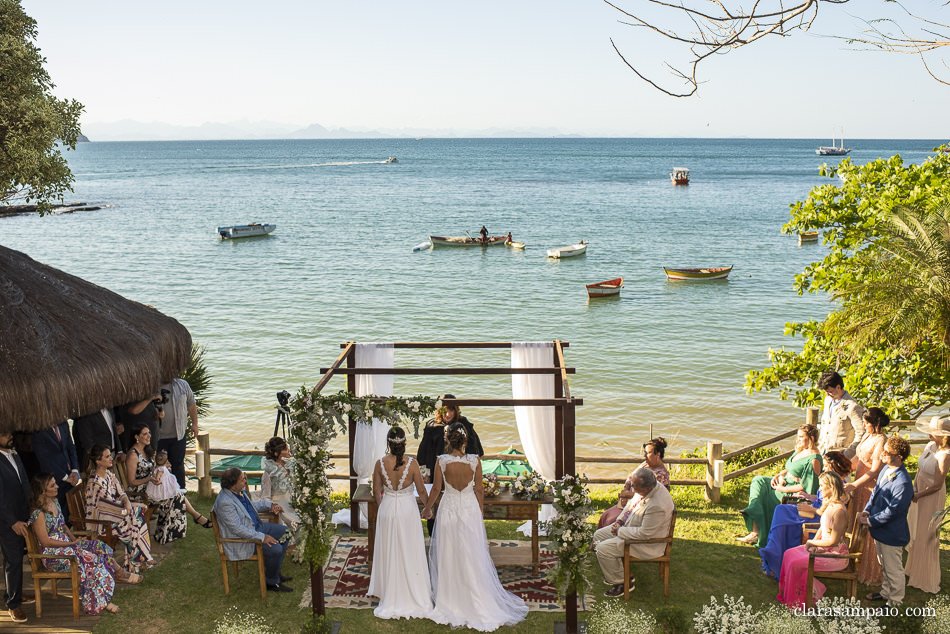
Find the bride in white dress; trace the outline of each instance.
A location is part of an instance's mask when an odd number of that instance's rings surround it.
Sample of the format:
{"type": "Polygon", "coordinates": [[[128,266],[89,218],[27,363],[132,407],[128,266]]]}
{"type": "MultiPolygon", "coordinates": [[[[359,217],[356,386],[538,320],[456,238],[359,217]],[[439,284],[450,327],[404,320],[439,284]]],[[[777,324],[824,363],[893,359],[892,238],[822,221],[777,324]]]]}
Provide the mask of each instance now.
{"type": "Polygon", "coordinates": [[[375,540],[374,562],[367,594],[379,597],[379,602],[374,611],[375,616],[386,619],[399,618],[429,618],[433,606],[425,550],[425,545],[419,509],[413,493],[417,492],[424,504],[428,500],[418,465],[412,458],[404,458],[406,440],[404,430],[394,426],[388,433],[387,440],[390,454],[381,458],[374,468],[373,488],[378,506],[375,540]]]}
{"type": "Polygon", "coordinates": [[[450,453],[438,456],[432,492],[423,515],[431,518],[431,509],[444,483],[444,489],[436,519],[436,529],[430,543],[430,567],[435,607],[430,618],[438,623],[484,631],[492,631],[503,625],[514,625],[526,617],[528,608],[521,598],[506,591],[500,582],[489,552],[487,536],[483,520],[483,490],[481,464],[477,455],[465,455],[467,439],[465,429],[460,423],[448,425],[445,431],[446,446],[450,453]]]}

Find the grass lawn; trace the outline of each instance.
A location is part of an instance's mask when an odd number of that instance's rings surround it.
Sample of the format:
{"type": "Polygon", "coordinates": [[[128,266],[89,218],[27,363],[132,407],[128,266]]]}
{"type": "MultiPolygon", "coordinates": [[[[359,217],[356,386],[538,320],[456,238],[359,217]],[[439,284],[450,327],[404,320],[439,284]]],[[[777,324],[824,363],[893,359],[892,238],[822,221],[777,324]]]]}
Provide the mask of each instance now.
{"type": "MultiPolygon", "coordinates": [[[[215,623],[232,605],[241,611],[260,615],[275,632],[297,633],[308,620],[310,611],[298,608],[302,591],[309,582],[308,570],[286,558],[283,573],[293,575],[295,592],[260,597],[256,572],[249,564],[242,564],[239,578],[231,577],[231,594],[225,595],[212,531],[190,525],[187,538],[169,546],[167,558],[137,586],[121,585],[113,600],[123,609],[119,615],[104,615],[95,632],[180,633],[213,631],[215,623]]],[[[746,532],[738,510],[746,505],[749,477],[728,483],[719,506],[703,502],[701,488],[673,487],[678,512],[671,578],[671,597],[664,597],[657,565],[635,565],[636,589],[625,607],[629,610],[641,609],[654,615],[666,632],[688,632],[694,615],[712,596],[740,596],[757,608],[775,603],[777,582],[763,576],[756,548],[736,543],[733,534],[746,532]]],[[[336,610],[327,611],[330,618],[343,624],[341,632],[445,632],[451,629],[425,620],[391,621],[376,619],[371,610],[336,610]]],[[[499,632],[552,632],[554,622],[563,620],[565,615],[530,612],[526,621],[515,627],[503,628],[499,632]]],[[[514,531],[516,523],[490,521],[486,523],[490,539],[522,537],[514,531]]],[[[910,618],[885,620],[888,632],[917,632],[920,620],[910,618]]],[[[950,547],[944,538],[941,553],[941,568],[945,571],[942,588],[950,588],[950,547]]],[[[931,596],[908,587],[905,606],[923,606],[931,596]]],[[[595,501],[602,510],[616,500],[614,490],[594,491],[595,501]]],[[[207,514],[212,501],[190,496],[197,509],[207,514]]],[[[844,593],[844,582],[829,582],[829,596],[844,593]]],[[[600,598],[608,586],[599,582],[592,592],[600,598]]],[[[869,590],[859,586],[859,598],[869,590]]],[[[591,564],[597,572],[596,559],[591,564]]]]}

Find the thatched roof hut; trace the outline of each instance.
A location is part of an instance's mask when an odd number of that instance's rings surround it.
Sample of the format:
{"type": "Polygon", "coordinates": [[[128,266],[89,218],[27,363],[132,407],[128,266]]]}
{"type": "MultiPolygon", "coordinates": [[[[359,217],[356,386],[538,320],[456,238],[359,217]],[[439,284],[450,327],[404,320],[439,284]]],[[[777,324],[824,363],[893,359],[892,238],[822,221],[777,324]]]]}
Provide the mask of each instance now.
{"type": "Polygon", "coordinates": [[[0,431],[33,431],[47,428],[63,420],[147,397],[161,384],[176,376],[189,364],[191,335],[179,322],[150,307],[124,298],[113,292],[49,266],[37,262],[22,253],[0,246],[0,431]]]}

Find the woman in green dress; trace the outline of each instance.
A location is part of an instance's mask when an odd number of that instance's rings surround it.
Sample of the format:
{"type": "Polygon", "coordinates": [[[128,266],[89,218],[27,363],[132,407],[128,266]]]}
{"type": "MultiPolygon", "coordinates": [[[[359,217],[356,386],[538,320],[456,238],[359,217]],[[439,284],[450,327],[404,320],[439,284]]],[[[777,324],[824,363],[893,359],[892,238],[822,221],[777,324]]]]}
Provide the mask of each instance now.
{"type": "Polygon", "coordinates": [[[736,536],[739,541],[749,544],[755,544],[760,548],[765,548],[774,511],[786,495],[803,492],[814,496],[822,466],[821,456],[817,448],[818,430],[815,425],[805,424],[798,428],[795,451],[786,463],[784,469],[774,477],[764,476],[755,476],[750,486],[749,503],[741,512],[745,518],[746,527],[750,532],[744,536],[736,536]]]}

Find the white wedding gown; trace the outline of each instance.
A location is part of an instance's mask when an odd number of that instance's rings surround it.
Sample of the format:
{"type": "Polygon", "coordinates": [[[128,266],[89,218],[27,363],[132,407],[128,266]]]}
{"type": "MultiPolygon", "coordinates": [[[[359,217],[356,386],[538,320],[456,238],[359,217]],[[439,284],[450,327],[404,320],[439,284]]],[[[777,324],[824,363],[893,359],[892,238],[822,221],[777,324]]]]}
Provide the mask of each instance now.
{"type": "Polygon", "coordinates": [[[523,620],[529,612],[525,602],[519,597],[506,591],[500,582],[489,552],[487,537],[482,515],[474,490],[474,478],[478,455],[468,455],[461,457],[442,455],[438,459],[438,468],[442,469],[444,489],[436,517],[436,528],[430,543],[430,566],[435,607],[430,618],[435,622],[456,627],[467,627],[482,631],[492,631],[503,625],[513,625],[523,620]],[[445,465],[452,462],[462,462],[472,468],[472,481],[461,491],[454,489],[445,478],[445,465]]]}
{"type": "Polygon", "coordinates": [[[375,616],[385,619],[402,618],[429,618],[432,610],[431,588],[426,561],[425,545],[418,505],[414,493],[414,484],[403,487],[412,458],[407,458],[398,486],[394,488],[381,459],[380,464],[385,482],[382,499],[377,514],[375,539],[374,562],[367,594],[378,597],[380,601],[374,611],[375,616]]]}

